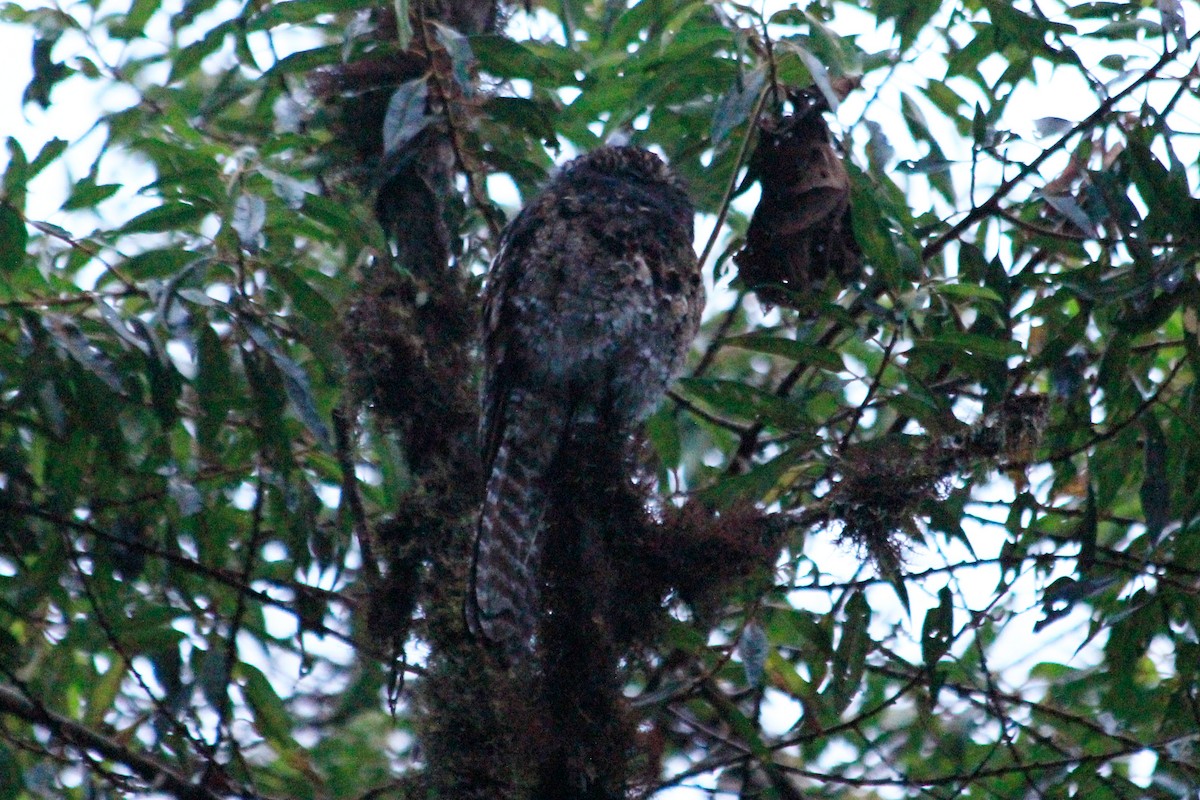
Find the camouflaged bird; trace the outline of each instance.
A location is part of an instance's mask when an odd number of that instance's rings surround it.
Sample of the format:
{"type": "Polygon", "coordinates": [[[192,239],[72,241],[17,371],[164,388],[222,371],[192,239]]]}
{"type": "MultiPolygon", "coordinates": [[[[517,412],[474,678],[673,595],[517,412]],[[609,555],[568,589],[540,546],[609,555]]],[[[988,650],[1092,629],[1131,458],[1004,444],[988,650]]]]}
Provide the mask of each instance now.
{"type": "Polygon", "coordinates": [[[505,230],[484,291],[482,415],[483,462],[488,483],[479,521],[467,606],[468,622],[473,632],[516,659],[533,651],[541,613],[541,560],[553,488],[571,477],[562,470],[579,469],[579,459],[563,459],[564,448],[597,445],[617,453],[659,402],[681,365],[697,330],[704,301],[702,279],[693,247],[693,209],[679,181],[656,155],[636,147],[605,147],[570,162],[505,230]]]}

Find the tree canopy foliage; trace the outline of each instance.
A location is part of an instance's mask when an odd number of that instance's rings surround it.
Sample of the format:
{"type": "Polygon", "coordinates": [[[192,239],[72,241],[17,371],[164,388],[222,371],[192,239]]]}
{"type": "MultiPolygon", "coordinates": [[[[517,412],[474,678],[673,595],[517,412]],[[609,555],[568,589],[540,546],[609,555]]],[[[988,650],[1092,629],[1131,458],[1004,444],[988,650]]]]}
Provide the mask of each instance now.
{"type": "Polygon", "coordinates": [[[33,121],[65,103],[95,124],[77,139],[8,137],[0,198],[0,797],[359,798],[523,796],[521,723],[495,695],[520,690],[465,637],[458,613],[480,483],[474,431],[476,293],[504,222],[562,160],[618,136],[663,153],[690,187],[709,287],[709,309],[686,374],[645,428],[657,485],[649,500],[666,529],[732,539],[732,551],[681,540],[660,558],[674,570],[659,600],[669,613],[622,655],[619,680],[634,746],[628,790],[667,797],[1193,797],[1200,784],[1200,325],[1197,23],[1179,2],[826,1],[792,5],[672,0],[536,3],[293,0],[271,3],[82,0],[73,4],[3,4],[0,16],[33,37],[23,111],[33,121]],[[860,268],[780,286],[748,281],[741,252],[756,203],[790,192],[803,212],[840,191],[860,268]],[[774,165],[754,153],[804,90],[822,99],[846,182],[768,190],[774,165]]]}

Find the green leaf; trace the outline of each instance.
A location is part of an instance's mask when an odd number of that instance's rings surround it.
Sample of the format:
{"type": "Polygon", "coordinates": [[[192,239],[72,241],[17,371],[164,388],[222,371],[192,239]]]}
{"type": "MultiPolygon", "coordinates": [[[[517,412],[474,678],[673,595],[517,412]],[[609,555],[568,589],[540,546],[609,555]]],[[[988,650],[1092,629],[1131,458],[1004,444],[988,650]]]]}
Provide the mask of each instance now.
{"type": "Polygon", "coordinates": [[[84,724],[90,727],[95,727],[103,722],[107,712],[111,710],[127,672],[128,667],[124,659],[118,655],[113,660],[108,669],[92,688],[87,703],[87,709],[84,719],[84,724]]]}
{"type": "Polygon", "coordinates": [[[70,195],[63,205],[63,210],[70,210],[93,209],[102,202],[111,197],[123,187],[119,184],[106,184],[100,185],[96,183],[96,176],[93,172],[75,184],[70,195]]]}
{"type": "Polygon", "coordinates": [[[248,252],[255,253],[259,250],[262,231],[266,221],[267,209],[265,201],[260,196],[243,193],[236,200],[230,225],[234,230],[242,247],[248,252]]]}
{"type": "MultiPolygon", "coordinates": [[[[827,617],[819,618],[811,612],[789,607],[773,607],[770,612],[770,623],[769,628],[772,640],[782,645],[786,645],[803,651],[810,662],[822,665],[819,669],[823,669],[823,664],[831,658],[834,651],[830,630],[832,626],[832,620],[827,617]]],[[[823,676],[823,671],[819,675],[814,671],[814,681],[819,683],[823,676]]]]}
{"type": "Polygon", "coordinates": [[[26,248],[28,237],[28,233],[24,220],[18,212],[6,203],[0,203],[0,272],[13,272],[23,265],[26,255],[26,248]]]}
{"type": "MultiPolygon", "coordinates": [[[[124,644],[141,652],[152,653],[151,659],[156,657],[164,662],[164,667],[180,669],[182,664],[178,660],[179,644],[187,637],[171,626],[187,615],[169,606],[147,606],[142,607],[129,619],[123,621],[121,636],[124,644]],[[172,662],[169,666],[166,662],[172,662]]],[[[164,687],[170,689],[173,685],[163,680],[164,687]]],[[[163,679],[169,677],[164,669],[163,679]]]]}
{"type": "Polygon", "coordinates": [[[383,124],[383,141],[385,153],[389,155],[397,153],[437,117],[426,114],[428,91],[428,81],[423,77],[402,84],[394,91],[389,101],[383,124]]]}
{"type": "Polygon", "coordinates": [[[32,55],[33,78],[26,88],[22,100],[23,104],[36,103],[46,110],[50,107],[50,95],[53,88],[74,72],[64,64],[52,60],[51,53],[61,36],[61,30],[46,35],[34,37],[32,55]]]}
{"type": "Polygon", "coordinates": [[[733,130],[747,120],[756,103],[766,79],[766,68],[759,68],[739,78],[717,104],[714,110],[710,136],[713,146],[719,145],[728,135],[733,130]]]}
{"type": "Polygon", "coordinates": [[[23,776],[21,765],[12,749],[0,743],[0,796],[17,798],[25,796],[27,786],[23,776]]]}
{"type": "Polygon", "coordinates": [[[870,178],[849,164],[848,171],[852,179],[851,206],[851,219],[854,235],[867,261],[880,269],[891,285],[901,281],[898,251],[889,223],[885,217],[877,195],[879,191],[870,178]]]}
{"type": "Polygon", "coordinates": [[[335,202],[329,198],[314,194],[305,195],[303,206],[300,210],[303,214],[341,236],[356,229],[357,224],[348,210],[342,205],[335,202]]]}
{"type": "Polygon", "coordinates": [[[260,326],[249,324],[247,329],[252,339],[262,350],[268,354],[282,375],[284,389],[300,419],[321,445],[328,447],[331,441],[328,427],[316,407],[308,377],[304,370],[281,349],[278,343],[271,338],[260,326]]]}
{"type": "Polygon", "coordinates": [[[669,404],[665,404],[646,421],[646,434],[653,447],[661,464],[668,470],[676,468],[681,460],[682,450],[679,432],[679,428],[675,411],[669,404]]]}
{"type": "MultiPolygon", "coordinates": [[[[235,21],[231,20],[217,25],[201,38],[180,50],[171,58],[171,70],[167,80],[167,84],[173,84],[191,75],[208,56],[218,51],[223,45],[228,35],[235,30],[235,21]]],[[[281,6],[292,5],[288,3],[274,3],[269,10],[273,11],[281,6]]]]}
{"type": "Polygon", "coordinates": [[[319,67],[340,63],[341,58],[342,46],[338,44],[333,44],[293,53],[279,60],[263,74],[260,80],[272,80],[288,74],[307,74],[319,67]]]}
{"type": "Polygon", "coordinates": [[[160,232],[175,232],[190,228],[210,213],[210,209],[201,205],[176,201],[168,201],[158,207],[151,209],[136,216],[119,229],[119,233],[126,234],[160,232]]]}
{"type": "Polygon", "coordinates": [[[1088,481],[1084,512],[1073,532],[1073,537],[1081,544],[1078,558],[1079,572],[1083,577],[1090,575],[1095,562],[1098,540],[1098,519],[1096,495],[1092,482],[1088,481]]]}
{"type": "Polygon", "coordinates": [[[994,25],[1014,41],[1019,42],[1032,52],[1045,53],[1048,49],[1045,41],[1048,35],[1069,36],[1076,34],[1075,26],[1065,23],[1052,21],[1043,15],[1034,16],[1023,12],[1004,0],[981,0],[988,12],[994,25]]]}
{"type": "Polygon", "coordinates": [[[772,650],[767,657],[765,668],[766,675],[771,686],[804,703],[806,708],[815,703],[820,703],[820,697],[815,690],[814,684],[819,683],[819,679],[807,680],[801,676],[796,667],[784,659],[776,650],[772,650]]]}
{"type": "Polygon", "coordinates": [[[1145,438],[1144,447],[1144,474],[1139,494],[1148,535],[1153,542],[1157,540],[1170,519],[1170,504],[1171,494],[1167,466],[1169,448],[1162,430],[1153,414],[1147,413],[1143,416],[1142,425],[1145,438]]]}
{"type": "Polygon", "coordinates": [[[875,4],[876,18],[881,25],[888,20],[894,20],[896,30],[900,37],[902,50],[908,49],[942,5],[938,0],[881,0],[875,4]]]}
{"type": "Polygon", "coordinates": [[[243,350],[241,359],[245,369],[255,419],[258,423],[255,430],[259,447],[277,462],[283,464],[290,464],[290,441],[284,425],[285,418],[281,411],[286,407],[288,400],[282,376],[269,357],[264,355],[258,350],[243,350]]]}
{"type": "Polygon", "coordinates": [[[7,137],[6,144],[9,154],[9,161],[4,174],[3,186],[4,192],[3,200],[10,206],[19,211],[24,210],[26,194],[26,185],[29,179],[29,168],[27,156],[17,140],[12,137],[7,137]]]}
{"type": "Polygon", "coordinates": [[[518,42],[505,36],[494,34],[485,34],[470,37],[470,46],[478,61],[482,72],[499,77],[510,78],[521,78],[536,81],[538,85],[550,88],[573,85],[577,82],[575,73],[584,67],[583,59],[574,51],[557,45],[527,41],[518,42]]]}
{"type": "Polygon", "coordinates": [[[555,105],[549,102],[516,97],[491,97],[486,100],[484,106],[488,119],[524,131],[542,141],[551,142],[557,137],[555,126],[558,111],[555,105]]]}
{"type": "Polygon", "coordinates": [[[1002,361],[1023,353],[1023,347],[1019,342],[1005,339],[996,339],[976,334],[952,332],[946,332],[933,337],[914,339],[914,349],[945,356],[969,356],[1002,361]]]}
{"type": "Polygon", "coordinates": [[[271,271],[271,277],[276,280],[291,299],[296,311],[300,313],[306,320],[321,326],[327,326],[334,323],[337,313],[332,303],[290,268],[281,265],[271,271]]]}
{"type": "MultiPolygon", "coordinates": [[[[662,34],[659,46],[664,49],[668,47],[682,35],[686,35],[687,30],[698,27],[690,24],[703,9],[707,8],[707,3],[702,0],[698,2],[690,2],[677,9],[667,9],[674,12],[662,27],[662,34]]],[[[722,34],[728,35],[723,29],[722,34]]]]}
{"type": "Polygon", "coordinates": [[[866,657],[873,642],[867,630],[871,619],[871,610],[862,591],[855,591],[847,602],[845,608],[845,619],[841,629],[841,637],[834,655],[831,670],[832,679],[826,693],[835,712],[839,714],[850,704],[857,692],[865,667],[866,657]]]}
{"type": "Polygon", "coordinates": [[[170,360],[156,347],[146,356],[147,374],[150,387],[152,406],[163,430],[169,429],[179,417],[177,404],[182,388],[179,374],[170,360]]]}
{"type": "Polygon", "coordinates": [[[790,448],[766,463],[756,464],[743,474],[727,474],[711,485],[703,489],[700,496],[707,504],[721,508],[731,508],[747,502],[760,502],[767,505],[778,500],[778,495],[783,492],[801,476],[805,470],[811,468],[810,451],[818,442],[813,437],[793,442],[790,448]]]}
{"type": "Polygon", "coordinates": [[[202,448],[209,452],[216,452],[218,432],[224,423],[236,394],[236,390],[225,348],[211,325],[204,324],[199,327],[197,339],[197,372],[193,382],[197,391],[200,407],[197,423],[197,439],[202,448]]]}
{"type": "MultiPolygon", "coordinates": [[[[27,648],[23,647],[21,642],[7,629],[0,628],[0,665],[7,670],[16,670],[25,662],[28,655],[27,648]]],[[[5,497],[0,491],[0,500],[5,497]]]]}
{"type": "Polygon", "coordinates": [[[120,268],[122,273],[138,280],[167,278],[176,275],[181,269],[197,260],[197,254],[179,248],[168,248],[147,250],[131,257],[122,262],[120,268]]]}
{"type": "Polygon", "coordinates": [[[292,718],[287,708],[263,673],[257,668],[245,663],[239,663],[237,668],[242,680],[241,684],[242,692],[253,713],[255,729],[281,754],[300,750],[292,734],[292,718]]]}
{"type": "Polygon", "coordinates": [[[923,661],[927,668],[932,669],[947,651],[953,636],[953,604],[950,586],[945,586],[939,592],[939,605],[927,613],[922,629],[921,640],[923,661]]]}
{"type": "Polygon", "coordinates": [[[159,10],[162,0],[133,0],[129,10],[125,15],[117,18],[119,22],[111,26],[109,32],[114,38],[129,40],[144,36],[145,30],[152,16],[159,10]]]}
{"type": "Polygon", "coordinates": [[[1170,170],[1152,153],[1148,144],[1132,137],[1122,158],[1130,164],[1130,173],[1138,190],[1149,208],[1148,221],[1153,224],[1153,231],[1150,235],[1167,235],[1180,221],[1189,220],[1194,224],[1200,218],[1185,174],[1170,170]]]}
{"type": "Polygon", "coordinates": [[[68,144],[66,140],[55,137],[45,144],[29,165],[28,178],[36,176],[64,152],[68,144]]]}
{"type": "Polygon", "coordinates": [[[758,421],[768,421],[789,429],[800,430],[808,427],[808,419],[803,405],[791,399],[780,397],[774,394],[738,381],[702,378],[681,379],[679,386],[685,396],[700,405],[710,408],[718,415],[731,420],[758,421]]]}
{"type": "MultiPolygon", "coordinates": [[[[300,25],[317,22],[319,17],[326,14],[350,12],[360,9],[376,7],[376,0],[292,0],[284,2],[275,2],[264,6],[262,12],[255,15],[246,26],[247,30],[258,31],[269,30],[282,26],[300,25]]],[[[405,48],[408,43],[403,43],[401,49],[405,48]]]]}
{"type": "Polygon", "coordinates": [[[938,294],[956,299],[976,300],[985,300],[999,303],[1003,301],[999,294],[990,288],[966,283],[943,283],[934,286],[934,291],[938,294]]]}
{"type": "Polygon", "coordinates": [[[400,50],[407,50],[413,38],[413,31],[410,16],[410,7],[409,0],[393,0],[393,4],[397,30],[397,42],[400,50]]]}
{"type": "Polygon", "coordinates": [[[845,370],[845,366],[839,354],[827,348],[804,341],[780,337],[762,333],[756,333],[731,337],[725,340],[728,345],[752,351],[781,356],[803,364],[810,364],[830,372],[839,373],[845,370]]]}

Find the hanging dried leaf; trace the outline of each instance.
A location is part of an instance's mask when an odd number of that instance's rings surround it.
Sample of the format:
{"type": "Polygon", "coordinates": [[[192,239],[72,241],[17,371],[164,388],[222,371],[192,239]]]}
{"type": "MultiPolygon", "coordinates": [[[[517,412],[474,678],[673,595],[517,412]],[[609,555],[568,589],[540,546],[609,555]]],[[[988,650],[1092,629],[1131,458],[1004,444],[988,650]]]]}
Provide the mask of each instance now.
{"type": "Polygon", "coordinates": [[[735,257],[743,283],[766,302],[794,307],[798,296],[830,275],[846,282],[859,270],[861,255],[850,224],[850,185],[848,173],[830,142],[829,128],[820,114],[829,108],[822,94],[812,87],[789,94],[796,111],[790,115],[765,117],[760,123],[760,141],[750,163],[750,177],[759,179],[763,192],[748,229],[746,244],[735,257]]]}

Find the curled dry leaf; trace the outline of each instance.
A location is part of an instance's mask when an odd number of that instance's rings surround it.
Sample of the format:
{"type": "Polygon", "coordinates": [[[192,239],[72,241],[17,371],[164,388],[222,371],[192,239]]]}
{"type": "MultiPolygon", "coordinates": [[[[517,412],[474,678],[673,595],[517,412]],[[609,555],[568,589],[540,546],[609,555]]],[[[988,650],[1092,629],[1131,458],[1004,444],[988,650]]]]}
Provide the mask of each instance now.
{"type": "Polygon", "coordinates": [[[830,274],[843,281],[850,280],[860,269],[861,254],[853,235],[850,218],[850,181],[845,167],[830,142],[830,133],[821,113],[829,108],[821,93],[812,87],[788,93],[795,109],[793,114],[764,117],[760,122],[760,140],[750,163],[750,177],[759,179],[763,192],[748,229],[746,244],[735,257],[743,283],[765,302],[795,307],[796,298],[830,274]]]}

